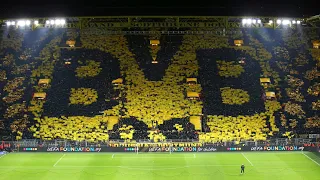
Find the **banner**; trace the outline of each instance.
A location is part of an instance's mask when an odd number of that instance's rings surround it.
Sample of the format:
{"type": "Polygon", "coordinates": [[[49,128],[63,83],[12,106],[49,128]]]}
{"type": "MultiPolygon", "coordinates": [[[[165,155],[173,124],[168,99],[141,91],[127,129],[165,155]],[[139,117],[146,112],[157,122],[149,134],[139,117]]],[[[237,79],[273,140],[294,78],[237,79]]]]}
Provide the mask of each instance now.
{"type": "Polygon", "coordinates": [[[46,151],[49,152],[100,152],[101,150],[101,148],[87,147],[48,147],[46,151]]]}
{"type": "Polygon", "coordinates": [[[3,149],[7,148],[11,148],[12,146],[10,142],[8,142],[2,141],[0,145],[0,150],[3,149]]]}
{"type": "Polygon", "coordinates": [[[306,143],[302,145],[305,147],[320,147],[320,143],[316,144],[317,143],[306,143]]]}
{"type": "Polygon", "coordinates": [[[172,152],[198,152],[198,148],[196,147],[151,147],[147,149],[148,151],[146,152],[170,152],[170,148],[172,152]]]}
{"type": "Polygon", "coordinates": [[[218,151],[217,147],[207,146],[203,147],[198,147],[198,151],[196,152],[214,152],[218,151]]]}
{"type": "MultiPolygon", "coordinates": [[[[302,151],[302,150],[306,151],[310,151],[317,152],[320,147],[312,146],[245,146],[237,147],[215,146],[205,146],[201,147],[194,146],[190,147],[171,147],[171,151],[174,152],[227,152],[242,151],[240,152],[247,151],[302,151]]],[[[19,152],[127,152],[136,153],[136,147],[29,147],[27,148],[19,148],[19,152]]],[[[155,146],[153,147],[139,147],[138,152],[170,152],[170,147],[165,147],[155,146]]]]}
{"type": "MultiPolygon", "coordinates": [[[[214,152],[218,151],[218,148],[216,147],[211,146],[197,147],[194,146],[190,147],[155,147],[143,148],[139,148],[139,151],[142,152],[170,152],[170,148],[172,152],[214,152]]],[[[134,152],[134,147],[133,150],[134,152]]]]}
{"type": "Polygon", "coordinates": [[[24,148],[21,150],[26,151],[38,151],[38,148],[24,148]]]}
{"type": "Polygon", "coordinates": [[[304,147],[302,146],[258,146],[256,147],[251,147],[251,151],[300,151],[304,150],[304,147]]]}
{"type": "Polygon", "coordinates": [[[22,152],[128,152],[123,149],[125,148],[111,147],[36,147],[38,148],[33,147],[30,147],[26,148],[19,148],[19,151],[22,152]]]}
{"type": "Polygon", "coordinates": [[[320,138],[320,134],[309,134],[309,138],[311,139],[316,138],[320,138]]]}

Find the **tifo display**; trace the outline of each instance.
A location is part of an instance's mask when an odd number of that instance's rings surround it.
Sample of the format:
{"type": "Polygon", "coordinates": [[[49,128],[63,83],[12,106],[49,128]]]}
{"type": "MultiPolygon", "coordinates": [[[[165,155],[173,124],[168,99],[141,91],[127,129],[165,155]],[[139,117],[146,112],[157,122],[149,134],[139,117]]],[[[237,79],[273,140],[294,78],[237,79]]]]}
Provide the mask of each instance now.
{"type": "Polygon", "coordinates": [[[222,17],[95,17],[21,19],[0,20],[3,25],[0,31],[0,133],[0,179],[89,179],[209,179],[213,177],[218,179],[253,179],[315,179],[319,178],[320,101],[319,97],[320,39],[320,30],[312,19],[299,18],[251,17],[222,17]]]}
{"type": "Polygon", "coordinates": [[[100,142],[116,139],[131,141],[142,139],[148,139],[154,142],[162,142],[168,139],[191,139],[212,143],[230,141],[238,143],[244,140],[266,140],[273,137],[294,138],[303,132],[319,133],[318,100],[319,59],[317,55],[318,50],[314,43],[317,39],[318,29],[303,29],[304,34],[309,36],[302,37],[297,29],[257,29],[254,34],[246,29],[238,29],[234,34],[225,36],[201,35],[182,35],[176,36],[156,34],[147,36],[132,36],[95,34],[93,29],[57,29],[49,31],[48,29],[38,29],[32,32],[35,44],[28,46],[25,39],[31,35],[11,28],[9,32],[10,37],[3,37],[1,46],[1,50],[15,49],[2,54],[1,80],[3,85],[2,104],[4,111],[0,126],[3,130],[12,132],[16,140],[33,138],[47,140],[62,139],[79,141],[100,142]],[[73,44],[77,49],[63,49],[65,41],[67,45],[73,44]],[[29,58],[19,58],[19,54],[29,58]],[[46,36],[39,36],[41,31],[46,36]],[[12,42],[17,44],[13,49],[12,42]],[[150,63],[156,60],[159,63],[150,63]],[[77,43],[81,42],[81,47],[77,43]]]}

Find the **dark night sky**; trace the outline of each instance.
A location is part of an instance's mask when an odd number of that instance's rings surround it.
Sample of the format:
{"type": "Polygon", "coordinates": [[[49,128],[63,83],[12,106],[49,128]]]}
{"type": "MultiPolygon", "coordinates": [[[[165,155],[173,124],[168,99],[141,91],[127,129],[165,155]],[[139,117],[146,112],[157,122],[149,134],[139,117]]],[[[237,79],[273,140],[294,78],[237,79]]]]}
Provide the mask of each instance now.
{"type": "Polygon", "coordinates": [[[221,16],[245,16],[259,16],[301,17],[305,16],[307,17],[320,14],[320,5],[315,2],[317,1],[300,1],[296,0],[286,1],[276,1],[260,0],[246,0],[240,1],[223,0],[217,1],[213,0],[209,1],[193,0],[170,0],[159,0],[139,1],[135,0],[127,1],[102,0],[98,1],[94,0],[78,0],[64,1],[58,0],[44,1],[26,0],[22,1],[8,0],[1,3],[0,12],[0,18],[8,18],[12,17],[16,18],[31,17],[48,17],[83,16],[109,16],[116,15],[120,16],[133,15],[175,15],[202,16],[206,15],[221,16]]]}

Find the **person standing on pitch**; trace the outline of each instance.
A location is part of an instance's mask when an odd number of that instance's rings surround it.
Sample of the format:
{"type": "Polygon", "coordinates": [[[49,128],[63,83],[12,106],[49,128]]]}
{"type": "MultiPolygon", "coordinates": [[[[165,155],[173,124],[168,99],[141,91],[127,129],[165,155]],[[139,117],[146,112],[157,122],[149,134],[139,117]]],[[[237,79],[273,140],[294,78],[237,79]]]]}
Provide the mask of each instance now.
{"type": "Polygon", "coordinates": [[[241,174],[244,174],[245,167],[243,163],[241,166],[241,174]]]}

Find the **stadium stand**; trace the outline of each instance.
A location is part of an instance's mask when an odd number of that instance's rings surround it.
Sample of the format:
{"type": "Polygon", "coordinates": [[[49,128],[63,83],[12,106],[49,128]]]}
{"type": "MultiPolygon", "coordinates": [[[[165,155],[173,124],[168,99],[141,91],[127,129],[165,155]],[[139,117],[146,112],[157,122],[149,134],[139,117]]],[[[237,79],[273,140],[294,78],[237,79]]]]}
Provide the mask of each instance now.
{"type": "Polygon", "coordinates": [[[172,139],[191,139],[213,143],[227,141],[241,142],[243,140],[265,140],[269,137],[288,137],[294,134],[310,132],[319,133],[320,126],[319,119],[319,66],[320,62],[319,41],[320,37],[309,29],[304,29],[302,33],[295,29],[281,30],[257,30],[253,32],[243,29],[237,37],[231,35],[223,36],[206,34],[196,35],[122,35],[97,33],[100,29],[83,29],[75,31],[62,29],[49,31],[41,30],[26,33],[19,30],[10,29],[7,35],[3,36],[0,43],[1,59],[0,81],[1,97],[0,111],[1,115],[0,127],[3,132],[11,131],[16,140],[32,138],[47,140],[58,139],[65,139],[77,141],[103,142],[112,139],[120,139],[131,142],[141,139],[146,139],[156,142],[172,139]]]}

